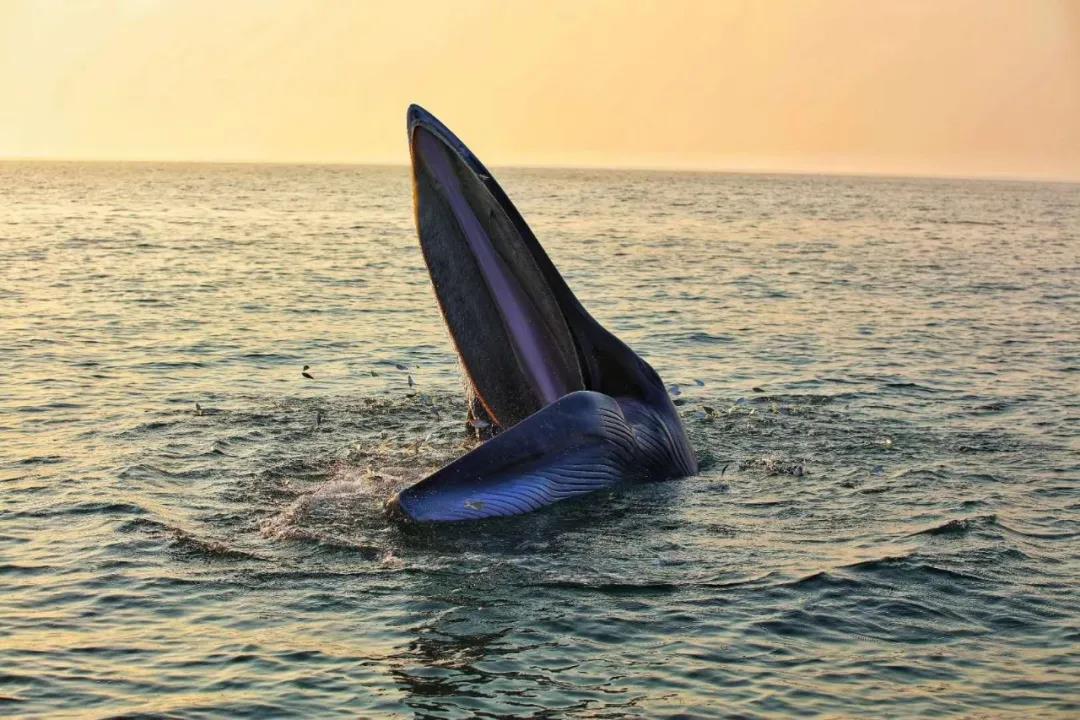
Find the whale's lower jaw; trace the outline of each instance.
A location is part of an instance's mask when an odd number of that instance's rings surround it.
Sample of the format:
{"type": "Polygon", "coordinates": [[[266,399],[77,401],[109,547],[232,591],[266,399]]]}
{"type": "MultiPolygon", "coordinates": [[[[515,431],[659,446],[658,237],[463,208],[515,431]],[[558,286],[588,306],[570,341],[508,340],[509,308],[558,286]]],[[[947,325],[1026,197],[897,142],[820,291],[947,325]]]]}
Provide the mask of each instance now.
{"type": "Polygon", "coordinates": [[[692,455],[676,452],[665,436],[664,423],[655,417],[652,423],[632,424],[629,417],[649,415],[641,407],[629,412],[610,396],[588,391],[579,391],[566,396],[391,499],[387,507],[397,519],[418,522],[451,522],[517,515],[630,482],[656,481],[693,474],[697,468],[692,455]]]}
{"type": "Polygon", "coordinates": [[[677,414],[657,373],[642,359],[598,323],[583,308],[493,176],[447,127],[418,106],[411,106],[408,118],[418,236],[438,302],[475,395],[472,411],[489,418],[494,437],[465,456],[395,496],[387,505],[394,516],[413,521],[453,521],[518,514],[628,481],[659,480],[696,473],[696,462],[677,414]]]}

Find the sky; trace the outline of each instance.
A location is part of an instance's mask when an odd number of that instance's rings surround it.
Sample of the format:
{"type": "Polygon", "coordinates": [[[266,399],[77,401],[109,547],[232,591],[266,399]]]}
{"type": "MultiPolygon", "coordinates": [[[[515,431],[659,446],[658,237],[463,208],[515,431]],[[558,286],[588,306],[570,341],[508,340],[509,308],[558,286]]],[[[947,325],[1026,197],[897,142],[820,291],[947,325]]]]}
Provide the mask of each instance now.
{"type": "Polygon", "coordinates": [[[695,169],[1011,177],[1080,180],[1080,0],[903,0],[615,1],[333,0],[0,0],[0,158],[367,163],[408,163],[404,114],[410,101],[422,104],[454,129],[487,164],[682,168],[695,169]]]}

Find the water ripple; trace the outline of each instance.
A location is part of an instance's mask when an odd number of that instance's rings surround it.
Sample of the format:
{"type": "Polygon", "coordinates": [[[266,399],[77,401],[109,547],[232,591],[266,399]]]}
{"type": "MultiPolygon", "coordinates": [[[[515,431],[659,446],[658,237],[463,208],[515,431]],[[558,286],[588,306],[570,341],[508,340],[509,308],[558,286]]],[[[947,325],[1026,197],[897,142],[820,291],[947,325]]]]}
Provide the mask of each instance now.
{"type": "Polygon", "coordinates": [[[382,503],[393,492],[470,450],[459,373],[414,236],[408,174],[401,168],[0,163],[7,264],[0,263],[0,344],[9,372],[0,401],[0,713],[23,717],[574,717],[1075,717],[1080,513],[1075,452],[1080,192],[1076,186],[962,181],[508,169],[499,176],[586,307],[652,363],[667,381],[704,471],[696,477],[606,493],[520,518],[444,528],[399,528],[386,520],[382,503]]]}

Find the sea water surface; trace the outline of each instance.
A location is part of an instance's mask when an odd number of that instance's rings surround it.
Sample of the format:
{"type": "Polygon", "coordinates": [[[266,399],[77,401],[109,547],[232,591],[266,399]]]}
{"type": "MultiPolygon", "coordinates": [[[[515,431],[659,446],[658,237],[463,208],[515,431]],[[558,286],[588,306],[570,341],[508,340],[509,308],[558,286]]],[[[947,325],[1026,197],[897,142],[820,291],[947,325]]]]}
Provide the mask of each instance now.
{"type": "Polygon", "coordinates": [[[515,519],[407,532],[383,517],[384,499],[469,449],[459,368],[435,303],[412,226],[410,182],[406,168],[204,165],[3,163],[0,177],[0,717],[361,717],[365,718],[1078,717],[1080,705],[1080,185],[1005,182],[608,171],[503,170],[499,177],[584,305],[655,367],[670,387],[703,468],[699,476],[601,494],[515,519]]]}

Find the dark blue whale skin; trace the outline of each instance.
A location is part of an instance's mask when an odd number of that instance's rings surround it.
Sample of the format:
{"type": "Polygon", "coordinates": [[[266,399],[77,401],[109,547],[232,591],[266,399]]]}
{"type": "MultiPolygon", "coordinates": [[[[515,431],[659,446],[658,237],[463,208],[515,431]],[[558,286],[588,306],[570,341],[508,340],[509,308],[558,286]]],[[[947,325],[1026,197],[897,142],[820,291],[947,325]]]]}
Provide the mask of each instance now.
{"type": "Polygon", "coordinates": [[[493,437],[462,457],[391,498],[387,510],[400,521],[447,522],[515,515],[624,483],[665,480],[697,473],[697,463],[675,408],[659,375],[624,343],[602,327],[584,309],[491,173],[451,131],[425,110],[414,104],[407,112],[418,236],[439,305],[465,368],[472,407],[489,424],[493,437]]]}

